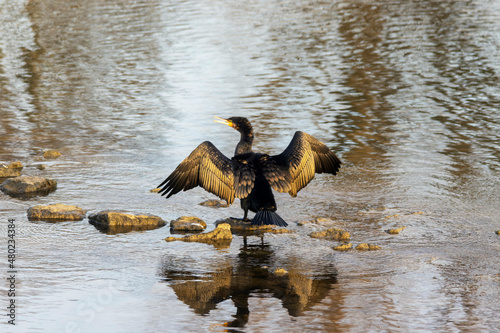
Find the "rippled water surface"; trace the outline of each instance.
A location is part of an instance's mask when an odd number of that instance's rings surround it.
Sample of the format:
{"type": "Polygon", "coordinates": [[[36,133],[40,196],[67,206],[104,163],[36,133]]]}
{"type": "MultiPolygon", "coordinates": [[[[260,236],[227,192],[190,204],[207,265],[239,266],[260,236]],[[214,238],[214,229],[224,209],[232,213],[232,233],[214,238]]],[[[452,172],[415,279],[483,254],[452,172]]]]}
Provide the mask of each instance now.
{"type": "Polygon", "coordinates": [[[267,332],[274,331],[313,332],[485,332],[500,331],[500,237],[494,233],[500,226],[500,2],[483,0],[293,1],[132,1],[0,0],[0,162],[22,161],[25,174],[56,178],[59,188],[49,195],[22,200],[0,193],[1,257],[1,330],[17,332],[267,332]],[[242,214],[238,203],[222,210],[197,205],[214,197],[200,188],[165,199],[150,191],[203,140],[210,140],[227,155],[232,155],[239,134],[213,121],[213,116],[229,117],[235,115],[247,116],[254,124],[257,150],[274,154],[283,151],[296,130],[302,130],[325,142],[344,162],[339,176],[320,175],[295,198],[278,193],[279,214],[288,222],[293,233],[244,238],[236,235],[229,247],[221,248],[199,243],[165,242],[169,228],[113,234],[100,232],[87,221],[51,223],[27,221],[26,209],[37,204],[61,203],[79,205],[90,213],[106,209],[155,214],[169,221],[183,215],[199,216],[213,229],[215,220],[242,214]],[[7,219],[15,219],[17,236],[16,327],[6,324],[7,284],[7,219]],[[378,251],[333,251],[338,242],[310,238],[307,234],[334,226],[350,231],[352,244],[369,243],[383,247],[378,251]],[[55,148],[63,154],[57,160],[43,160],[42,151],[55,148]],[[328,222],[300,225],[294,222],[323,217],[328,222]],[[384,230],[406,226],[399,235],[390,235],[384,230]],[[283,276],[275,272],[279,267],[289,272],[283,276]]]}

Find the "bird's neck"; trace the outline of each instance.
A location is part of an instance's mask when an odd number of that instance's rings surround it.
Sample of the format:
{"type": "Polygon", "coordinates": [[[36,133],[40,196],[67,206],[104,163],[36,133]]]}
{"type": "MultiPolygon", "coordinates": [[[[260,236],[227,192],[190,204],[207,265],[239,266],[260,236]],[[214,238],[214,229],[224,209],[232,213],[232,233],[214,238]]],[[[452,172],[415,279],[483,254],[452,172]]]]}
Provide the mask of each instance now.
{"type": "Polygon", "coordinates": [[[253,134],[252,130],[250,133],[241,133],[241,138],[235,149],[235,155],[243,154],[252,152],[253,134]]]}

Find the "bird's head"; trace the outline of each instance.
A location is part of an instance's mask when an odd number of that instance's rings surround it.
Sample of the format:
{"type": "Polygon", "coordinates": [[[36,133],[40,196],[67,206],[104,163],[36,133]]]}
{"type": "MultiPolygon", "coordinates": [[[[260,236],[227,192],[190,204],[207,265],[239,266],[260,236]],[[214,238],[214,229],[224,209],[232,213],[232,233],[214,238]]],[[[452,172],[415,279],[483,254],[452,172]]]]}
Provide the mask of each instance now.
{"type": "Polygon", "coordinates": [[[235,129],[241,133],[245,135],[252,135],[253,137],[253,130],[251,125],[248,119],[244,117],[231,117],[227,119],[222,118],[218,117],[214,117],[216,118],[215,122],[221,123],[229,126],[235,129]]]}

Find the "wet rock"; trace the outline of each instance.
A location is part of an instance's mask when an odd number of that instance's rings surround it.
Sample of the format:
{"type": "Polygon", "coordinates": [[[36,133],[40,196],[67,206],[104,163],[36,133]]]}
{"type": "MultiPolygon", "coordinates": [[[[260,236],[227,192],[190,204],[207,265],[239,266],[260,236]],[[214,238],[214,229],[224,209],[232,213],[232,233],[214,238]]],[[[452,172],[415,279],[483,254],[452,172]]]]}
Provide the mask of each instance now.
{"type": "Polygon", "coordinates": [[[171,230],[178,231],[202,231],[206,229],[207,225],[204,221],[196,217],[186,216],[182,216],[177,219],[170,222],[170,226],[171,230]]]}
{"type": "Polygon", "coordinates": [[[345,244],[334,247],[333,249],[337,251],[346,251],[352,248],[352,243],[347,243],[349,244],[345,244]]]}
{"type": "Polygon", "coordinates": [[[331,219],[324,218],[320,217],[321,218],[317,218],[310,220],[302,220],[297,222],[297,225],[302,226],[312,224],[327,224],[333,222],[331,219]]]}
{"type": "Polygon", "coordinates": [[[112,234],[133,231],[151,230],[162,227],[167,223],[160,217],[148,214],[144,214],[134,215],[132,214],[114,211],[102,211],[97,213],[91,214],[88,216],[89,222],[95,226],[99,230],[103,232],[112,234]]]}
{"type": "Polygon", "coordinates": [[[215,230],[211,231],[211,232],[181,237],[169,237],[165,238],[165,241],[170,242],[174,241],[197,242],[212,244],[216,246],[224,247],[229,246],[232,240],[231,226],[226,223],[222,223],[217,226],[215,230]]]}
{"type": "Polygon", "coordinates": [[[261,235],[264,233],[272,233],[276,234],[285,233],[294,233],[290,230],[285,228],[278,228],[274,225],[251,225],[251,221],[244,221],[240,219],[229,218],[215,221],[215,225],[225,224],[231,225],[231,230],[234,234],[242,236],[261,235]]]}
{"type": "Polygon", "coordinates": [[[46,165],[44,164],[39,164],[35,167],[37,167],[37,169],[41,170],[45,170],[46,169],[46,165]]]}
{"type": "Polygon", "coordinates": [[[357,245],[355,249],[361,251],[367,251],[380,250],[381,248],[380,246],[364,243],[357,245]]]}
{"type": "Polygon", "coordinates": [[[7,165],[5,164],[1,164],[0,167],[0,178],[6,178],[17,177],[21,175],[23,167],[22,163],[20,161],[16,161],[11,163],[7,165]]]}
{"type": "Polygon", "coordinates": [[[55,180],[41,177],[33,176],[18,176],[20,177],[10,178],[5,180],[0,186],[0,190],[7,194],[11,196],[24,196],[39,195],[47,194],[57,189],[57,183],[55,180]]]}
{"type": "Polygon", "coordinates": [[[349,240],[350,236],[349,232],[343,229],[337,228],[330,228],[322,231],[314,232],[310,233],[309,236],[313,238],[322,238],[331,240],[344,241],[349,240]]]}
{"type": "Polygon", "coordinates": [[[43,157],[46,159],[56,159],[61,156],[61,153],[55,150],[47,150],[43,153],[43,157]]]}
{"type": "Polygon", "coordinates": [[[202,206],[203,206],[219,208],[224,208],[230,206],[224,201],[220,200],[216,200],[212,199],[213,200],[207,200],[200,203],[198,204],[202,206]]]}
{"type": "Polygon", "coordinates": [[[276,270],[275,268],[274,274],[277,276],[283,276],[289,273],[288,272],[288,271],[282,268],[277,268],[276,270]]]}
{"type": "Polygon", "coordinates": [[[384,230],[388,233],[391,234],[395,235],[393,234],[398,234],[407,227],[403,226],[399,228],[390,229],[384,230]]]}
{"type": "Polygon", "coordinates": [[[57,204],[47,205],[39,205],[29,208],[27,212],[28,218],[30,220],[59,221],[79,221],[84,219],[86,212],[82,208],[72,205],[66,205],[58,203],[57,204]]]}

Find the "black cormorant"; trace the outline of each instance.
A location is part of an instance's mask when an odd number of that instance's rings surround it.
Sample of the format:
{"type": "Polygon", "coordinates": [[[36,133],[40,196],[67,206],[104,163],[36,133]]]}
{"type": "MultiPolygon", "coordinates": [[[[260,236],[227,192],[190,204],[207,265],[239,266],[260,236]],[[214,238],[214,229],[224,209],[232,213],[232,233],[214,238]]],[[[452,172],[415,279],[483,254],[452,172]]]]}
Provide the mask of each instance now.
{"type": "Polygon", "coordinates": [[[338,172],[342,161],[324,144],[310,135],[300,131],[296,132],[287,148],[280,155],[270,155],[252,152],[253,134],[253,129],[248,119],[241,117],[233,117],[226,119],[215,117],[217,122],[228,125],[241,132],[241,138],[235,149],[235,156],[230,159],[223,154],[209,141],[202,142],[159,186],[159,193],[168,198],[182,190],[186,191],[195,187],[199,186],[223,199],[230,205],[234,202],[235,197],[239,198],[244,212],[243,220],[248,221],[247,215],[249,210],[256,213],[250,223],[257,225],[270,225],[287,226],[286,222],[276,213],[277,206],[271,188],[279,192],[287,192],[293,197],[313,179],[316,173],[330,173],[334,175],[338,172]]]}

